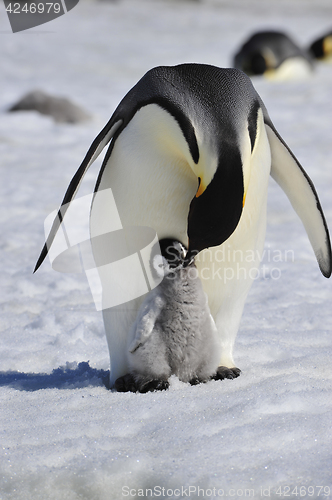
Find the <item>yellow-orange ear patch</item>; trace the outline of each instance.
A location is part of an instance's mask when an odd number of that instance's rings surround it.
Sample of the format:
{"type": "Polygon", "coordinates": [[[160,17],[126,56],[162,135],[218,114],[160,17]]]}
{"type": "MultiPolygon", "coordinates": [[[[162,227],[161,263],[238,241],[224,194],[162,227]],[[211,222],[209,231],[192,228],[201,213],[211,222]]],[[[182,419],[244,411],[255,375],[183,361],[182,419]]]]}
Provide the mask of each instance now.
{"type": "Polygon", "coordinates": [[[332,52],[332,36],[327,36],[323,41],[323,50],[325,55],[331,54],[332,52]]]}

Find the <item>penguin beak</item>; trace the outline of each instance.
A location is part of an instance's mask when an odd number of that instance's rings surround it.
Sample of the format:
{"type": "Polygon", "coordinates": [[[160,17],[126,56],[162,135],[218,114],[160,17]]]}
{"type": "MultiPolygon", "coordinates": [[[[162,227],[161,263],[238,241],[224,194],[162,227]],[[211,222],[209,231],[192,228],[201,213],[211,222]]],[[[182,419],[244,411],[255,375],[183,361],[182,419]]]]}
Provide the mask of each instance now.
{"type": "Polygon", "coordinates": [[[198,253],[206,248],[220,245],[229,238],[236,228],[240,219],[244,204],[245,196],[241,155],[239,150],[234,146],[229,145],[227,152],[224,145],[223,154],[223,161],[219,162],[214,176],[209,184],[205,187],[204,179],[199,179],[199,184],[197,192],[190,205],[188,216],[188,224],[187,229],[189,241],[188,251],[185,260],[185,266],[189,265],[198,253]]]}
{"type": "Polygon", "coordinates": [[[186,267],[191,264],[194,260],[198,252],[197,250],[190,248],[190,245],[186,254],[186,256],[183,262],[183,267],[186,267]]]}
{"type": "Polygon", "coordinates": [[[206,186],[202,181],[201,177],[198,177],[199,185],[198,189],[195,196],[196,196],[197,199],[202,194],[203,194],[204,190],[205,192],[206,186]]]}

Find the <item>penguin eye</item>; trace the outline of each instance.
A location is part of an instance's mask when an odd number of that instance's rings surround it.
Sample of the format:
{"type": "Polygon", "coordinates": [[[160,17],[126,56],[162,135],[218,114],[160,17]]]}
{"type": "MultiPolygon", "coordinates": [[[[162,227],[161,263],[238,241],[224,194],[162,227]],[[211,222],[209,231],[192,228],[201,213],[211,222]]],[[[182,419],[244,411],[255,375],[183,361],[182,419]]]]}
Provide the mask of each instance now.
{"type": "Polygon", "coordinates": [[[158,268],[162,268],[163,267],[163,263],[161,255],[156,255],[153,259],[153,267],[157,270],[158,268]]]}
{"type": "Polygon", "coordinates": [[[162,256],[160,255],[156,255],[153,259],[153,267],[156,272],[160,277],[164,276],[167,271],[168,267],[168,263],[166,259],[162,256]]]}

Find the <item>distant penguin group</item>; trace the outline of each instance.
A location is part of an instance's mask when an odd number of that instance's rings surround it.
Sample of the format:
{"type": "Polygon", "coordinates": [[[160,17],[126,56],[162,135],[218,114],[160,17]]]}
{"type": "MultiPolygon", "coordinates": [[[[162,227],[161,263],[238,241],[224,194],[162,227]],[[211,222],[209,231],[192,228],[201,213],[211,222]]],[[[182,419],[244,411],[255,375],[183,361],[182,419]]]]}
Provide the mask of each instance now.
{"type": "MultiPolygon", "coordinates": [[[[160,241],[166,238],[179,242],[188,249],[181,265],[182,274],[174,270],[175,281],[166,278],[156,290],[146,297],[137,297],[124,304],[102,310],[110,355],[110,387],[119,379],[124,389],[129,391],[133,379],[139,390],[165,388],[169,374],[175,373],[188,382],[207,379],[220,368],[236,377],[240,371],[233,360],[233,349],[245,302],[259,264],[265,241],[268,181],[270,173],[284,191],[304,225],[323,275],[329,277],[331,273],[331,246],[325,217],[312,181],[275,128],[261,99],[248,76],[237,69],[225,69],[203,64],[182,64],[175,66],[159,66],[148,71],[121,101],[110,120],[94,141],[69,186],[62,202],[62,209],[55,221],[36,265],[36,270],[44,260],[60,226],[68,206],[73,199],[87,170],[108,143],[108,148],[96,182],[95,193],[111,188],[115,200],[105,197],[92,203],[90,218],[91,249],[104,221],[115,201],[122,227],[147,226],[154,229],[160,241]],[[199,280],[187,281],[188,275],[197,268],[199,280]],[[214,324],[219,348],[211,349],[215,343],[214,324]],[[202,324],[196,315],[199,308],[202,314],[202,324]],[[201,285],[207,296],[208,305],[202,294],[201,285]],[[173,313],[168,317],[168,305],[173,313]],[[191,335],[197,327],[197,337],[191,335]],[[201,351],[194,356],[195,348],[201,351]],[[166,338],[166,331],[173,332],[166,338]]],[[[138,276],[132,275],[133,287],[138,276]]],[[[97,272],[103,273],[105,266],[101,266],[97,272]]]]}
{"type": "Polygon", "coordinates": [[[304,78],[313,72],[315,60],[327,61],[332,60],[332,32],[328,33],[316,40],[307,48],[302,48],[295,43],[285,32],[272,31],[259,31],[251,35],[247,41],[243,44],[233,58],[233,66],[243,71],[249,76],[253,76],[262,75],[268,79],[273,80],[291,80],[304,78]]]}

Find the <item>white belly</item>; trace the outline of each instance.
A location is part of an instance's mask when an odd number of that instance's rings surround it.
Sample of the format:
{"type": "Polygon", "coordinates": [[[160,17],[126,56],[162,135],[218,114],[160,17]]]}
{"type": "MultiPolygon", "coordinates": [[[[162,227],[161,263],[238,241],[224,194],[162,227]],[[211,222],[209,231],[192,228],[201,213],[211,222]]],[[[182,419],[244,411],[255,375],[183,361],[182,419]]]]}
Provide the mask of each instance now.
{"type": "Polygon", "coordinates": [[[302,57],[293,57],[285,60],[277,69],[271,70],[267,70],[264,74],[265,77],[270,80],[280,81],[295,80],[300,80],[308,77],[312,75],[312,68],[310,64],[307,60],[302,57]]]}

